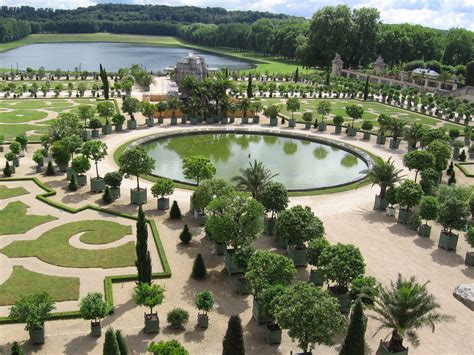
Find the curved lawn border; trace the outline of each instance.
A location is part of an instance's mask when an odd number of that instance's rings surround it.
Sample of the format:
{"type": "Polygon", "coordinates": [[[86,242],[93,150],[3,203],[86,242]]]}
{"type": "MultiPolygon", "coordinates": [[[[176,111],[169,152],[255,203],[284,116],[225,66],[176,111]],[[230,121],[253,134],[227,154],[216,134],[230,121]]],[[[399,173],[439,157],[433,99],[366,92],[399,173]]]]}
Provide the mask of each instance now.
{"type": "MultiPolygon", "coordinates": [[[[365,150],[347,143],[333,140],[329,138],[316,136],[308,133],[295,131],[275,131],[266,129],[261,127],[257,129],[253,128],[233,127],[210,127],[205,126],[187,131],[164,132],[154,134],[128,141],[117,148],[114,153],[114,160],[118,165],[118,160],[122,153],[129,147],[139,145],[149,141],[174,137],[189,135],[196,135],[210,133],[234,133],[253,134],[268,135],[307,140],[312,142],[321,143],[341,149],[355,155],[366,163],[368,167],[368,171],[364,176],[346,183],[326,187],[305,189],[289,189],[289,196],[307,196],[341,192],[351,190],[366,185],[370,183],[367,178],[368,173],[372,169],[374,162],[382,158],[374,154],[365,150]]],[[[196,190],[196,185],[178,180],[174,180],[176,187],[189,190],[196,190]]],[[[154,182],[160,176],[154,175],[147,175],[142,178],[154,182]]]]}
{"type": "Polygon", "coordinates": [[[465,175],[465,176],[470,178],[474,178],[474,174],[472,174],[463,166],[468,165],[474,165],[474,162],[461,162],[453,164],[465,175]]]}
{"type": "MultiPolygon", "coordinates": [[[[45,193],[36,196],[37,199],[51,206],[72,214],[74,214],[88,209],[121,217],[133,220],[138,220],[134,215],[118,212],[114,210],[103,208],[93,205],[86,205],[75,209],[49,199],[49,197],[56,195],[56,191],[35,177],[30,178],[0,178],[0,182],[17,181],[33,181],[39,187],[43,189],[45,193]]],[[[154,279],[168,278],[171,277],[171,270],[165,254],[164,248],[161,242],[155,222],[151,219],[145,219],[151,229],[153,238],[157,249],[163,271],[151,274],[154,279]]],[[[114,313],[114,306],[112,284],[120,282],[137,281],[137,275],[119,275],[117,276],[106,276],[104,279],[104,296],[109,306],[109,314],[114,313]]],[[[66,312],[59,312],[53,313],[51,319],[62,319],[77,318],[81,317],[79,311],[70,311],[66,312]]],[[[15,323],[7,317],[0,317],[0,324],[11,323],[15,323]]]]}

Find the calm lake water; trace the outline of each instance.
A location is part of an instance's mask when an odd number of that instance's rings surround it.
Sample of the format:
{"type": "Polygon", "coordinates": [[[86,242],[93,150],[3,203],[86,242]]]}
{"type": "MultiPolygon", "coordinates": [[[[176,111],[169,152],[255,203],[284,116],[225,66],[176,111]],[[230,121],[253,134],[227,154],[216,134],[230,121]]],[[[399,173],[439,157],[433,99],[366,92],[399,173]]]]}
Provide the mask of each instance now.
{"type": "MultiPolygon", "coordinates": [[[[166,67],[176,65],[177,61],[191,51],[190,49],[175,47],[165,47],[120,43],[49,43],[45,44],[34,44],[16,48],[9,51],[0,53],[0,68],[14,68],[25,69],[29,67],[36,69],[43,66],[47,69],[73,70],[81,65],[82,70],[99,71],[99,62],[109,71],[116,71],[122,67],[129,67],[133,64],[140,64],[148,70],[157,71],[162,70],[166,67]]],[[[205,53],[200,53],[204,56],[209,67],[236,69],[245,69],[250,68],[251,64],[228,57],[205,53]]]]}
{"type": "Polygon", "coordinates": [[[216,167],[216,177],[228,180],[239,173],[239,169],[244,169],[248,167],[250,162],[254,160],[260,161],[274,173],[280,174],[274,180],[284,184],[289,189],[304,189],[331,186],[352,181],[364,175],[367,167],[364,161],[352,154],[340,149],[323,144],[303,140],[273,136],[265,136],[250,134],[200,134],[164,139],[145,143],[144,147],[156,161],[154,174],[182,181],[193,182],[184,178],[182,171],[182,162],[183,158],[194,155],[202,155],[209,158],[216,167]]]}

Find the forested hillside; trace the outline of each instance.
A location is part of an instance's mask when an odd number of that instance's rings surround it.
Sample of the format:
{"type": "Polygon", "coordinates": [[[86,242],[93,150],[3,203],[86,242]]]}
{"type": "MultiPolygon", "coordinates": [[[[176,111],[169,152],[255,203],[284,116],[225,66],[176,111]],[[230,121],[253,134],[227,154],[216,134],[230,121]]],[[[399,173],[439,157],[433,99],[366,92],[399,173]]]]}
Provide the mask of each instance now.
{"type": "Polygon", "coordinates": [[[344,5],[324,8],[315,13],[311,20],[279,14],[251,11],[228,11],[221,8],[175,7],[152,5],[101,4],[92,7],[69,10],[36,9],[25,6],[14,8],[5,6],[0,8],[0,42],[18,39],[30,33],[89,33],[102,32],[175,36],[192,43],[215,47],[224,47],[299,60],[308,66],[327,67],[337,51],[341,55],[348,67],[365,67],[374,61],[377,55],[381,54],[389,65],[397,65],[417,60],[436,61],[435,66],[440,67],[442,63],[451,73],[456,71],[455,66],[463,66],[474,58],[474,33],[465,29],[437,30],[417,25],[381,23],[379,11],[374,8],[351,9],[344,5]]]}

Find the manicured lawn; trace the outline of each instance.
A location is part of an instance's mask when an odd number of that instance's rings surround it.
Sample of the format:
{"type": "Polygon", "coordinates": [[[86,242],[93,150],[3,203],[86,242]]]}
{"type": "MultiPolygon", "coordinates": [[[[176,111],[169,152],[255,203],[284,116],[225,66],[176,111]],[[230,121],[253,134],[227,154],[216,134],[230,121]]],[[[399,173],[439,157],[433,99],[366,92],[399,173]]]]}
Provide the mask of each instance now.
{"type": "Polygon", "coordinates": [[[6,141],[12,140],[19,134],[31,131],[33,134],[28,136],[29,141],[39,141],[42,135],[47,134],[48,130],[48,126],[44,125],[43,126],[31,124],[2,124],[0,127],[1,134],[4,135],[6,141]]]}
{"type": "Polygon", "coordinates": [[[17,234],[21,234],[26,232],[37,226],[57,219],[55,217],[48,215],[43,216],[35,215],[27,215],[28,206],[20,201],[19,201],[9,203],[3,210],[0,210],[0,235],[17,234]]]}
{"type": "Polygon", "coordinates": [[[131,227],[108,221],[98,220],[84,220],[66,224],[52,229],[45,233],[37,239],[32,241],[17,241],[12,243],[0,250],[0,252],[11,258],[20,257],[36,257],[45,262],[54,265],[66,267],[89,268],[101,267],[102,268],[109,268],[133,266],[135,261],[135,242],[130,242],[118,247],[105,249],[95,250],[79,249],[74,247],[69,244],[69,240],[72,236],[82,233],[87,232],[86,240],[97,240],[108,241],[112,239],[108,235],[112,234],[114,241],[122,237],[131,234],[131,227]]]}
{"type": "Polygon", "coordinates": [[[0,286],[0,306],[13,305],[20,296],[40,292],[48,292],[51,296],[53,300],[57,302],[75,300],[79,299],[79,294],[80,282],[79,278],[73,277],[63,277],[46,275],[30,271],[21,266],[14,266],[13,271],[9,278],[0,286]]]}
{"type": "Polygon", "coordinates": [[[66,107],[74,105],[66,100],[58,99],[50,100],[46,99],[42,100],[40,97],[39,99],[24,99],[16,100],[14,99],[10,100],[0,101],[0,107],[15,109],[24,109],[28,110],[41,109],[48,109],[54,107],[66,107]]]}
{"type": "Polygon", "coordinates": [[[43,119],[47,117],[48,113],[46,112],[35,110],[19,110],[15,109],[15,110],[7,112],[0,112],[0,122],[5,123],[18,123],[27,122],[35,120],[43,119]]]}
{"type": "Polygon", "coordinates": [[[5,185],[0,185],[0,200],[2,199],[6,199],[19,196],[25,195],[29,193],[27,190],[22,187],[10,188],[9,188],[5,185]]]}

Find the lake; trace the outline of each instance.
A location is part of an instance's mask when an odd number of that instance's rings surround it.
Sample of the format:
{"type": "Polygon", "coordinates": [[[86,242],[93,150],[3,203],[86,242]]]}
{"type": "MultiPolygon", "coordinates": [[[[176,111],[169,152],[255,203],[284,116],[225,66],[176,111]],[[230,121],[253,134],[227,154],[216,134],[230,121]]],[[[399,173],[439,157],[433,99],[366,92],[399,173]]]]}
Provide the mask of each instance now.
{"type": "MultiPolygon", "coordinates": [[[[115,71],[123,67],[129,67],[133,64],[138,64],[151,71],[160,71],[169,66],[174,66],[183,57],[192,50],[187,48],[154,46],[122,43],[47,43],[43,44],[31,44],[0,53],[0,68],[14,68],[25,69],[29,67],[35,69],[42,67],[51,70],[59,69],[72,71],[80,66],[82,70],[99,71],[99,62],[109,71],[115,71]]],[[[229,57],[195,51],[204,56],[209,67],[236,69],[247,69],[253,67],[250,63],[229,57]]]]}

